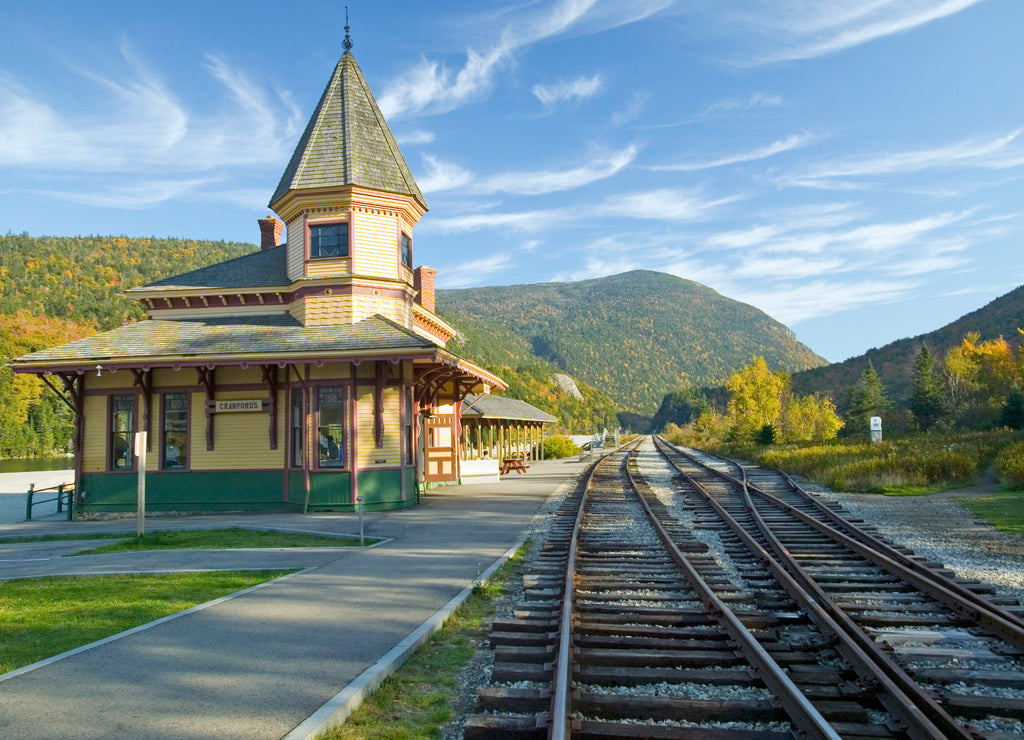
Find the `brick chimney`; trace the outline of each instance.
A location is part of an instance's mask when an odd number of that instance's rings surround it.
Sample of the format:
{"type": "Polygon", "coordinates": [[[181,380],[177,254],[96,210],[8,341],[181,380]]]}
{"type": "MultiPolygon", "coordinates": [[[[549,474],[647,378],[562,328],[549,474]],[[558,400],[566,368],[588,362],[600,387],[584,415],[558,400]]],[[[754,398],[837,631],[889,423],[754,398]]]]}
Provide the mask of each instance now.
{"type": "Polygon", "coordinates": [[[418,292],[417,302],[424,308],[432,313],[435,313],[435,278],[437,270],[425,266],[421,266],[414,269],[414,287],[418,292]]]}
{"type": "Polygon", "coordinates": [[[261,233],[261,249],[267,249],[273,247],[278,246],[285,225],[279,220],[272,216],[269,216],[258,220],[261,233]]]}

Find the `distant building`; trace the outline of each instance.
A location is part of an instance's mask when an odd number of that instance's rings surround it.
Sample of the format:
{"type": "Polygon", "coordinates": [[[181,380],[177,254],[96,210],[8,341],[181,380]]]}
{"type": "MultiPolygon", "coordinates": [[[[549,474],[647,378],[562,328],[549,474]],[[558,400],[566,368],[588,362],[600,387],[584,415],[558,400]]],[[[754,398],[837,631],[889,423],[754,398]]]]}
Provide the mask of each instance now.
{"type": "Polygon", "coordinates": [[[414,226],[428,208],[353,56],[346,36],[346,47],[268,205],[278,216],[261,219],[262,251],[127,291],[149,311],[147,320],[15,359],[16,372],[38,374],[71,405],[75,419],[76,484],[80,512],[134,511],[138,462],[132,447],[134,432],[146,431],[147,508],[151,510],[351,510],[359,496],[370,509],[400,508],[415,503],[418,482],[455,481],[458,474],[459,411],[466,395],[506,389],[503,380],[443,348],[456,330],[434,313],[434,269],[414,266],[414,226]]]}

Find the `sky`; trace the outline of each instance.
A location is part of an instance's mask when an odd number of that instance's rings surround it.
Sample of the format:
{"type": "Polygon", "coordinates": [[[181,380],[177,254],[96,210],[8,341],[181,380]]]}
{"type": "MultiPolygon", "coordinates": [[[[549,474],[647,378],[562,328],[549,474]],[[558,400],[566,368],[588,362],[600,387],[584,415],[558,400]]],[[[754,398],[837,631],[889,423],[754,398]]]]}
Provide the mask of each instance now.
{"type": "MultiPolygon", "coordinates": [[[[1017,0],[436,0],[348,0],[353,52],[431,209],[414,230],[415,261],[438,269],[438,288],[584,280],[639,269],[657,270],[699,282],[768,313],[828,361],[839,361],[900,338],[932,331],[1024,283],[1024,52],[1024,2],[1017,0]]],[[[0,234],[148,236],[259,242],[259,219],[343,49],[345,2],[229,0],[163,2],[0,0],[0,234]]]]}

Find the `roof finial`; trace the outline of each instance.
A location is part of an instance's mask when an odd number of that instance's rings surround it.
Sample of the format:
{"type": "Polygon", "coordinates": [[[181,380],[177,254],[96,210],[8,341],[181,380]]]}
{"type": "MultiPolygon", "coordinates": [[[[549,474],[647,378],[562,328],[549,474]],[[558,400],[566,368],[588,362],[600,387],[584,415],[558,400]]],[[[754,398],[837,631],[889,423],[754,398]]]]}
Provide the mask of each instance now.
{"type": "Polygon", "coordinates": [[[349,32],[350,30],[348,12],[348,6],[345,7],[346,13],[345,38],[343,42],[343,46],[345,50],[345,53],[350,53],[353,45],[349,32]]]}

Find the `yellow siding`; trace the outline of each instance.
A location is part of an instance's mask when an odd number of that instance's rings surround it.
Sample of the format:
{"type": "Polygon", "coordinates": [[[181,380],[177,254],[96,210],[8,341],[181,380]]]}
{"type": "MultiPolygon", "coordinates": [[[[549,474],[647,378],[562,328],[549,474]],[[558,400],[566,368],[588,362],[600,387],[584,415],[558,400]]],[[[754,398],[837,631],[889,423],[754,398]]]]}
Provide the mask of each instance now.
{"type": "Polygon", "coordinates": [[[399,222],[394,214],[371,213],[359,212],[352,215],[353,224],[352,229],[354,240],[352,252],[353,258],[353,272],[357,274],[378,276],[397,279],[399,263],[399,222]]]}
{"type": "MultiPolygon", "coordinates": [[[[286,429],[284,410],[284,395],[279,393],[278,450],[270,450],[269,426],[270,416],[265,412],[221,413],[215,415],[215,450],[206,450],[206,432],[205,393],[195,393],[191,400],[192,444],[190,465],[192,470],[217,469],[227,470],[280,468],[284,464],[286,429]]],[[[236,400],[266,397],[266,391],[218,392],[215,400],[236,400]]]]}
{"type": "Polygon", "coordinates": [[[126,393],[131,392],[135,392],[134,377],[129,370],[121,370],[114,372],[103,369],[100,376],[96,376],[95,367],[92,370],[87,372],[85,376],[85,386],[88,390],[105,389],[119,389],[126,393]]]}
{"type": "Polygon", "coordinates": [[[304,277],[303,266],[305,259],[305,229],[303,216],[300,215],[287,223],[287,276],[294,281],[304,277]]]}
{"type": "Polygon", "coordinates": [[[376,314],[383,316],[403,326],[412,328],[412,314],[408,304],[381,296],[361,295],[355,297],[353,308],[352,322],[356,323],[376,314]]]}
{"type": "Polygon", "coordinates": [[[310,366],[310,378],[313,380],[331,380],[346,381],[350,379],[350,363],[327,363],[320,367],[313,365],[310,366]]]}
{"type": "Polygon", "coordinates": [[[87,396],[84,401],[84,411],[86,422],[82,458],[83,472],[104,472],[106,465],[106,432],[108,405],[108,396],[87,396]]]}
{"type": "Polygon", "coordinates": [[[307,275],[310,277],[319,277],[341,275],[345,275],[349,274],[349,258],[343,258],[327,259],[319,258],[321,259],[309,260],[307,267],[307,275]]]}
{"type": "Polygon", "coordinates": [[[374,389],[361,385],[358,390],[357,405],[357,425],[359,444],[357,464],[361,468],[380,466],[398,466],[401,462],[401,432],[400,395],[397,388],[389,387],[384,390],[384,445],[380,449],[374,446],[374,389]],[[386,460],[378,464],[376,460],[386,460]]]}
{"type": "Polygon", "coordinates": [[[304,304],[302,308],[302,322],[304,326],[316,326],[345,324],[352,323],[352,297],[339,295],[322,295],[318,296],[309,296],[299,302],[304,304]]]}

